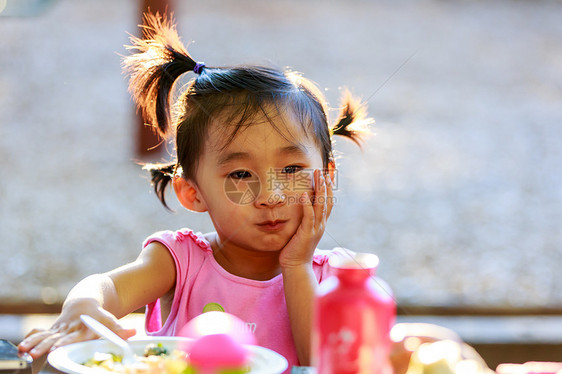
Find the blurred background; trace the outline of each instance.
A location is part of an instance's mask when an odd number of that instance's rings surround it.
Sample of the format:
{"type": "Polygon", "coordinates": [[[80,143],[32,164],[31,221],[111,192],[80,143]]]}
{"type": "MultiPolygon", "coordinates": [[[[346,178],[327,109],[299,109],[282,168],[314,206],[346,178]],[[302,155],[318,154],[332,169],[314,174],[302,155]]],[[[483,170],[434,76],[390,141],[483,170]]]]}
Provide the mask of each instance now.
{"type": "MultiPolygon", "coordinates": [[[[243,63],[262,63],[293,68],[318,83],[335,109],[344,86],[367,102],[370,115],[377,121],[363,151],[344,139],[336,140],[339,170],[335,209],[320,248],[347,247],[355,251],[376,253],[382,259],[378,274],[393,287],[401,316],[432,315],[556,315],[562,312],[562,7],[561,1],[468,1],[282,0],[266,1],[236,0],[174,1],[173,6],[180,34],[194,58],[216,66],[243,63]]],[[[0,312],[7,314],[57,312],[71,286],[90,273],[106,271],[136,257],[146,236],[158,230],[188,227],[204,232],[213,230],[208,216],[180,210],[173,215],[162,208],[138,162],[166,160],[166,152],[139,153],[138,122],[120,65],[129,33],[137,34],[141,5],[139,1],[0,0],[0,259],[0,312]]]]}

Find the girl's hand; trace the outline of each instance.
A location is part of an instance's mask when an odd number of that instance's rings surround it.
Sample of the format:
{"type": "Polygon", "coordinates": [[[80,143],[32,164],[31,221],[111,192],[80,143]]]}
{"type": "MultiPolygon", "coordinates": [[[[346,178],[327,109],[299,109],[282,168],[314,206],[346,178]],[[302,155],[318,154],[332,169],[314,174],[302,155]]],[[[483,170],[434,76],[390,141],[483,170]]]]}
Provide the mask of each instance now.
{"type": "Polygon", "coordinates": [[[320,169],[316,169],[313,174],[314,184],[311,197],[306,191],[300,195],[300,203],[303,204],[303,215],[301,223],[294,235],[281,252],[279,259],[280,265],[282,269],[292,268],[311,263],[314,251],[324,232],[327,220],[333,207],[333,193],[332,182],[327,172],[323,174],[320,169]]]}
{"type": "Polygon", "coordinates": [[[35,359],[40,357],[60,346],[82,341],[95,339],[99,337],[90,330],[80,321],[80,314],[88,314],[105,325],[124,339],[128,339],[137,332],[133,329],[125,329],[120,326],[116,317],[111,314],[100,307],[96,300],[88,299],[75,299],[63,306],[62,312],[51,328],[46,330],[42,329],[33,329],[18,346],[19,350],[23,352],[27,352],[35,359]]]}

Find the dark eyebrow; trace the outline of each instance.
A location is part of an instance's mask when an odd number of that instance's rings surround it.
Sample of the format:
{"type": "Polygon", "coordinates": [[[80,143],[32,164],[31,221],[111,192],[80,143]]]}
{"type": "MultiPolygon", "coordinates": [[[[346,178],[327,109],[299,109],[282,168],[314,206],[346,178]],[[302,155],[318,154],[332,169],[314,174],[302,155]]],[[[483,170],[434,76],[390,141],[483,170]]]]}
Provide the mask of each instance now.
{"type": "MultiPolygon", "coordinates": [[[[221,166],[225,164],[233,161],[242,160],[246,160],[251,159],[250,153],[244,152],[232,152],[221,155],[218,160],[218,166],[221,166]]],[[[304,146],[294,144],[296,145],[292,145],[280,148],[276,153],[283,155],[292,155],[307,156],[308,152],[304,146]]]]}
{"type": "Polygon", "coordinates": [[[249,154],[245,152],[231,152],[233,153],[228,153],[220,156],[218,161],[218,165],[220,166],[232,161],[239,160],[246,160],[251,158],[249,154]]]}
{"type": "Polygon", "coordinates": [[[287,146],[280,149],[279,149],[278,153],[280,154],[297,155],[307,156],[308,154],[306,147],[303,146],[299,144],[292,144],[294,145],[287,146]]]}

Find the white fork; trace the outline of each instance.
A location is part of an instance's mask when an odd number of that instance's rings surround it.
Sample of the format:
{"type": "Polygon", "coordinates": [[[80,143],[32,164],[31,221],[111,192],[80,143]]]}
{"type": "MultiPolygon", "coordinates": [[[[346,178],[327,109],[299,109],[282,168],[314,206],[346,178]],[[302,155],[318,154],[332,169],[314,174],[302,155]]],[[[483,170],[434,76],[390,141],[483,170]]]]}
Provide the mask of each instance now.
{"type": "Polygon", "coordinates": [[[122,362],[124,365],[128,365],[133,364],[137,362],[135,355],[131,347],[128,342],[123,339],[116,334],[104,325],[92,317],[88,315],[81,315],[80,318],[83,323],[89,328],[96,333],[101,337],[109,341],[118,346],[122,350],[123,354],[122,362]]]}

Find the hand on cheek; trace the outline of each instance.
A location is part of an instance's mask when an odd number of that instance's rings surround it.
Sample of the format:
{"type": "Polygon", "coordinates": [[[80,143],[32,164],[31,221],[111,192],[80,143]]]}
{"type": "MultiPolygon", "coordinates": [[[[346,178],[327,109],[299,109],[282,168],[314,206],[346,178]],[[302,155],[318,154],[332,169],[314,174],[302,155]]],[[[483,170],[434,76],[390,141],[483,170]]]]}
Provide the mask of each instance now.
{"type": "Polygon", "coordinates": [[[283,249],[280,256],[280,265],[284,268],[311,264],[313,253],[324,232],[327,220],[333,205],[333,196],[332,187],[328,177],[318,169],[314,171],[313,180],[313,189],[309,192],[305,191],[300,194],[299,203],[303,205],[303,214],[301,222],[295,234],[283,249]]]}

